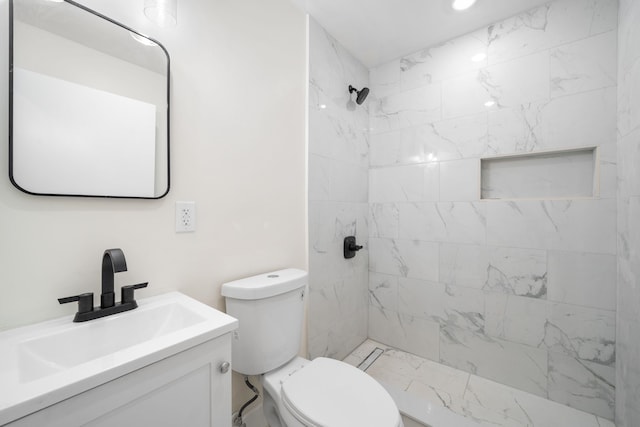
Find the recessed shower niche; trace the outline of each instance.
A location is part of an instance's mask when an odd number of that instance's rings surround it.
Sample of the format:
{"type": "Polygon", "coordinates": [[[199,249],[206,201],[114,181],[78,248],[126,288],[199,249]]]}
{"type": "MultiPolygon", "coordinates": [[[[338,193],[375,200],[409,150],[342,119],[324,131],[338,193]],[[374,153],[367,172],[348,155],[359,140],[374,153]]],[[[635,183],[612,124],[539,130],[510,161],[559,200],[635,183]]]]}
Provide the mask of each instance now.
{"type": "Polygon", "coordinates": [[[557,151],[522,154],[481,159],[481,199],[536,199],[590,197],[597,197],[599,192],[598,185],[597,148],[591,147],[557,151]]]}

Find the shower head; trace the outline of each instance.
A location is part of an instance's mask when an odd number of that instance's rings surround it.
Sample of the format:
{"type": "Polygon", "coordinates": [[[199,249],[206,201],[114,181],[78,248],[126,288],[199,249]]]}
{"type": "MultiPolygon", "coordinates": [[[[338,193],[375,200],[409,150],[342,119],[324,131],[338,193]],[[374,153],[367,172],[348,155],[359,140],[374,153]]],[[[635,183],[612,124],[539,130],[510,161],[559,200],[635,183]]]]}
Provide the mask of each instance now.
{"type": "Polygon", "coordinates": [[[357,92],[356,93],[357,95],[356,102],[359,106],[360,105],[364,102],[369,93],[369,88],[365,87],[358,91],[357,89],[350,85],[349,86],[349,93],[357,92]]]}

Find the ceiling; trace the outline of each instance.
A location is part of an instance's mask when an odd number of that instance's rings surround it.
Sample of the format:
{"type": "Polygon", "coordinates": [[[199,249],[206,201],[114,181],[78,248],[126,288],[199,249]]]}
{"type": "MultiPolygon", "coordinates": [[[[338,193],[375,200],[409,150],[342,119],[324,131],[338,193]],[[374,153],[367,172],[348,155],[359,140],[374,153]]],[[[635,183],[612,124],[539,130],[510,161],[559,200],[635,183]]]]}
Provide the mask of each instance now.
{"type": "Polygon", "coordinates": [[[480,0],[470,9],[464,12],[456,12],[451,7],[451,0],[290,0],[309,14],[358,59],[367,67],[372,67],[402,56],[465,34],[550,1],[551,0],[480,0]]]}

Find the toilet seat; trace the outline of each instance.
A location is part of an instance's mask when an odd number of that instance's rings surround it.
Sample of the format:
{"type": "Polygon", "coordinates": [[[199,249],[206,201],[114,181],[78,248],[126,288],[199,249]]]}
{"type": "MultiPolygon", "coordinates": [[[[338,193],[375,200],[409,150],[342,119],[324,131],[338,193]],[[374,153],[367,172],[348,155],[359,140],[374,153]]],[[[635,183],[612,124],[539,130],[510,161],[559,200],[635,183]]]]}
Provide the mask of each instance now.
{"type": "Polygon", "coordinates": [[[370,427],[395,427],[400,425],[400,416],[395,403],[383,387],[375,380],[360,370],[343,362],[321,357],[315,359],[282,382],[282,401],[286,409],[301,423],[310,427],[351,427],[359,425],[370,427]]]}

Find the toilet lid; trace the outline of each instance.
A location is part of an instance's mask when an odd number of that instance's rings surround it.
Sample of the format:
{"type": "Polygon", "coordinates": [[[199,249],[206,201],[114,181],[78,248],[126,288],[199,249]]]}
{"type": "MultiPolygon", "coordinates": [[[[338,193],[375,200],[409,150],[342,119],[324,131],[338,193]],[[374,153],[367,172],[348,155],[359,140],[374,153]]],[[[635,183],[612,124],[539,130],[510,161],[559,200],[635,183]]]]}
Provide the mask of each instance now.
{"type": "Polygon", "coordinates": [[[379,427],[397,427],[399,422],[399,412],[392,398],[378,382],[357,368],[340,361],[321,357],[315,359],[282,383],[282,394],[284,404],[297,419],[306,425],[313,427],[351,427],[356,426],[379,427]]]}

